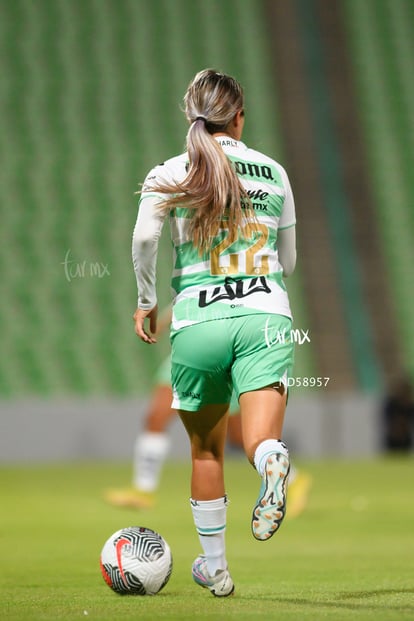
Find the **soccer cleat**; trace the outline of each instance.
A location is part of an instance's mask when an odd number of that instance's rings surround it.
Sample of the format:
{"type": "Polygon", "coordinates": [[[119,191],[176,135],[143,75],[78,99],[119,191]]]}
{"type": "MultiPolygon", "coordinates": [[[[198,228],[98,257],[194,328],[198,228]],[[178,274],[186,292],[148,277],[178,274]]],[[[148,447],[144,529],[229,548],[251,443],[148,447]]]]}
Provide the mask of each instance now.
{"type": "Polygon", "coordinates": [[[251,524],[253,536],[258,540],[264,541],[270,538],[279,528],[285,516],[286,510],[286,497],[287,477],[289,473],[289,459],[284,454],[278,453],[274,453],[267,456],[265,468],[262,478],[262,483],[256,505],[253,511],[252,520],[251,524]]]}
{"type": "Polygon", "coordinates": [[[226,597],[232,595],[234,592],[235,587],[231,577],[227,569],[217,571],[214,577],[211,577],[208,572],[207,565],[207,561],[205,555],[200,555],[195,560],[192,566],[192,577],[197,584],[204,588],[208,588],[215,597],[226,597]]]}
{"type": "Polygon", "coordinates": [[[139,509],[149,509],[153,507],[155,503],[155,498],[154,494],[147,492],[143,492],[135,488],[129,488],[127,489],[110,489],[105,492],[104,499],[110,504],[117,507],[139,509]]]}
{"type": "Polygon", "coordinates": [[[293,480],[288,479],[289,508],[287,514],[288,519],[294,518],[300,515],[304,510],[308,502],[309,494],[312,484],[312,478],[309,474],[298,471],[293,480]]]}

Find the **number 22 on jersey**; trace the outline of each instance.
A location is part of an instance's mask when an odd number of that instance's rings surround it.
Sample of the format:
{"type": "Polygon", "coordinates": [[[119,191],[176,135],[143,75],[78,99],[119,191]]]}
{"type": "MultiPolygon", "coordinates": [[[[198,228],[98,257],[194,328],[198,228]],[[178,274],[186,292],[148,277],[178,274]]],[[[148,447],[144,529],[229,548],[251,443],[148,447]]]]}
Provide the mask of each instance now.
{"type": "Polygon", "coordinates": [[[219,227],[225,231],[225,236],[217,245],[213,247],[210,253],[210,270],[212,275],[233,274],[244,273],[250,275],[264,275],[269,273],[268,255],[263,255],[257,256],[261,249],[265,246],[269,236],[269,229],[265,224],[256,222],[252,223],[247,223],[240,228],[241,236],[236,243],[243,246],[247,243],[247,247],[242,247],[236,252],[228,252],[233,243],[229,241],[228,222],[222,220],[219,227]],[[228,257],[229,263],[224,264],[223,260],[224,256],[228,257]],[[243,261],[245,267],[243,270],[243,261]]]}

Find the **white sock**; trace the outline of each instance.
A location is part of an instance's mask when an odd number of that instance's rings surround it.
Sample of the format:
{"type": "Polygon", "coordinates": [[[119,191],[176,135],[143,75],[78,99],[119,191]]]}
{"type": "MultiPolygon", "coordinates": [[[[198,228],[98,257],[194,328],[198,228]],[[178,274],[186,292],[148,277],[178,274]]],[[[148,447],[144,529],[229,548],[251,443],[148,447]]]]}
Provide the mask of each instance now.
{"type": "Polygon", "coordinates": [[[202,548],[206,557],[208,571],[210,576],[214,576],[218,570],[223,570],[227,568],[227,564],[225,550],[225,541],[226,515],[228,502],[226,496],[209,501],[197,501],[191,498],[190,500],[194,521],[202,548]]]}
{"type": "Polygon", "coordinates": [[[169,451],[170,442],[168,434],[164,432],[144,432],[137,437],[134,448],[133,475],[133,483],[136,488],[145,492],[154,492],[158,487],[162,468],[169,451]]]}
{"type": "Polygon", "coordinates": [[[256,449],[254,457],[254,464],[256,469],[261,476],[263,475],[265,467],[266,459],[270,454],[276,453],[280,453],[284,455],[289,459],[289,453],[287,447],[281,440],[273,439],[269,439],[260,443],[256,449]]]}

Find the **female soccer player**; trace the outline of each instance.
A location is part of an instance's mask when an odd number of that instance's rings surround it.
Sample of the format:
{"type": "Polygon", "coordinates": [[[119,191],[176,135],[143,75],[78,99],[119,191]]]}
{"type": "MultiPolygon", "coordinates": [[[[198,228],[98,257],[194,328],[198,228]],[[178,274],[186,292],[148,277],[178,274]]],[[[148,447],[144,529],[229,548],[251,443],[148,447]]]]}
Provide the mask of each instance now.
{"type": "Polygon", "coordinates": [[[241,142],[244,120],[244,100],[242,87],[233,77],[208,69],[198,73],[189,85],[184,98],[186,116],[189,123],[186,152],[153,169],[145,179],[133,239],[133,260],[138,288],[138,304],[134,316],[136,334],[146,343],[154,344],[157,323],[156,268],[157,248],[164,220],[169,216],[174,255],[172,287],[175,294],[171,329],[173,408],[177,409],[189,436],[192,456],[191,505],[194,521],[204,553],[193,562],[192,573],[195,582],[219,597],[232,595],[234,585],[227,566],[224,537],[227,505],[223,468],[228,408],[233,386],[239,399],[245,454],[261,476],[261,488],[253,509],[251,525],[253,536],[260,541],[268,539],[278,530],[286,512],[286,481],[289,471],[288,449],[281,439],[287,392],[286,386],[293,362],[293,345],[290,338],[291,312],[283,277],[292,273],[296,260],[294,200],[286,172],[277,162],[241,142]]]}

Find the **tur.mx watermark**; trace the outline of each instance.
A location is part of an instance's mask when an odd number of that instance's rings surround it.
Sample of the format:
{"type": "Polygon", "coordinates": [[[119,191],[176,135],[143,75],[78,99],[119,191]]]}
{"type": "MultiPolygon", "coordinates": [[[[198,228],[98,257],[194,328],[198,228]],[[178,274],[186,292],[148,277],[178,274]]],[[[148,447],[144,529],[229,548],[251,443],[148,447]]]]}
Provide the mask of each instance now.
{"type": "Polygon", "coordinates": [[[309,333],[309,329],[305,330],[301,329],[294,329],[288,330],[285,328],[281,330],[269,325],[269,319],[267,319],[263,331],[267,347],[271,347],[276,344],[283,344],[291,342],[301,345],[305,343],[310,343],[311,341],[309,333]]]}
{"type": "Polygon", "coordinates": [[[70,258],[71,254],[71,249],[68,249],[65,256],[65,260],[61,263],[64,267],[64,271],[65,277],[68,282],[78,278],[98,278],[100,279],[106,276],[110,276],[109,265],[101,262],[89,262],[85,260],[81,261],[77,261],[70,258]]]}

